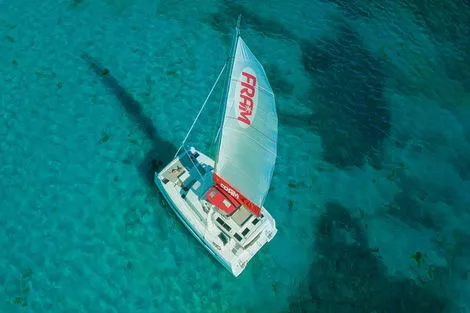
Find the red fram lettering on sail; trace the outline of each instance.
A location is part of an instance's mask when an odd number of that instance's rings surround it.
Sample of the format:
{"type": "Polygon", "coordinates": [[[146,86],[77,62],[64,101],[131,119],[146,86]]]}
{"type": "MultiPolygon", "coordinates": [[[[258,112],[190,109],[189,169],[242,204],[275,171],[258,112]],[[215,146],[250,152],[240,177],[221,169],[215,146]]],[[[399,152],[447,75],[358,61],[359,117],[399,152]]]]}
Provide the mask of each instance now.
{"type": "Polygon", "coordinates": [[[254,214],[259,217],[262,209],[259,207],[240,193],[227,182],[215,173],[213,173],[213,179],[216,185],[217,186],[222,189],[236,199],[242,204],[246,207],[254,214]]]}
{"type": "Polygon", "coordinates": [[[242,88],[240,90],[239,115],[237,119],[242,122],[249,126],[251,124],[251,120],[248,118],[253,114],[254,98],[256,90],[255,88],[256,84],[256,77],[253,75],[244,71],[240,74],[245,81],[242,81],[241,84],[242,88]]]}

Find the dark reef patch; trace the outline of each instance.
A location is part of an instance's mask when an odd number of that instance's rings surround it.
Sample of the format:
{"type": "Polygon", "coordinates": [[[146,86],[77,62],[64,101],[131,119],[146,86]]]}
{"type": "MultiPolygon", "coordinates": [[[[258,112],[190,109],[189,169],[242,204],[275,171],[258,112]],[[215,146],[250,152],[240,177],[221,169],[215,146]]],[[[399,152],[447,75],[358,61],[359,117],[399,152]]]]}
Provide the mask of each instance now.
{"type": "Polygon", "coordinates": [[[375,6],[373,2],[363,2],[359,0],[344,1],[340,0],[321,0],[324,2],[334,3],[336,5],[340,8],[344,15],[351,18],[356,18],[360,17],[365,18],[369,17],[372,13],[371,7],[375,6]]]}
{"type": "Polygon", "coordinates": [[[439,57],[449,78],[461,82],[467,92],[470,92],[470,68],[467,63],[470,58],[470,40],[468,39],[470,35],[470,8],[469,1],[463,0],[435,1],[409,0],[405,2],[409,8],[411,8],[416,17],[416,21],[429,31],[430,37],[434,39],[436,44],[436,49],[440,52],[439,57]],[[448,47],[447,43],[451,43],[456,47],[457,51],[451,51],[448,47]],[[440,50],[442,46],[444,49],[440,50]]]}
{"type": "Polygon", "coordinates": [[[366,312],[397,313],[420,312],[441,313],[453,306],[450,301],[436,294],[431,287],[420,284],[410,279],[395,278],[387,276],[387,270],[380,260],[380,247],[368,247],[366,236],[358,220],[354,219],[344,207],[334,203],[327,204],[326,212],[320,217],[316,227],[316,243],[314,247],[317,256],[311,265],[309,274],[299,286],[299,292],[291,298],[288,312],[292,313],[303,312],[328,312],[361,313],[366,312]]]}
{"type": "Polygon", "coordinates": [[[316,107],[316,116],[321,120],[316,123],[316,130],[322,138],[325,160],[340,168],[363,165],[369,159],[374,157],[381,149],[382,141],[389,136],[391,127],[391,114],[382,95],[384,84],[384,75],[382,71],[380,61],[375,58],[363,48],[358,34],[343,25],[336,40],[329,40],[312,43],[304,43],[302,50],[304,54],[303,60],[304,66],[316,83],[312,84],[311,93],[321,93],[321,101],[310,104],[316,107]]]}
{"type": "Polygon", "coordinates": [[[242,28],[249,27],[267,36],[275,38],[294,39],[295,41],[295,37],[282,23],[275,19],[270,19],[262,17],[254,13],[238,2],[228,2],[221,6],[220,7],[219,12],[210,16],[206,22],[216,31],[225,34],[231,34],[235,24],[239,15],[242,17],[242,28]]]}
{"type": "Polygon", "coordinates": [[[425,200],[427,196],[427,192],[424,189],[420,191],[418,190],[407,190],[406,192],[402,192],[396,195],[394,200],[394,204],[388,207],[386,213],[397,218],[411,227],[416,228],[422,228],[423,226],[429,228],[436,230],[440,230],[438,221],[435,221],[432,214],[427,211],[425,200]]]}
{"type": "MultiPolygon", "coordinates": [[[[311,92],[303,99],[298,99],[317,114],[291,115],[287,119],[280,104],[280,122],[295,127],[309,129],[316,132],[321,136],[325,160],[341,168],[352,166],[360,166],[380,154],[382,141],[390,134],[391,118],[387,105],[382,96],[384,77],[380,62],[363,48],[359,35],[346,25],[339,28],[337,39],[308,41],[298,38],[277,20],[260,17],[246,9],[243,5],[230,3],[221,8],[219,13],[212,15],[208,22],[214,29],[225,35],[229,34],[237,15],[242,13],[243,25],[247,25],[264,35],[276,38],[295,40],[301,49],[304,68],[311,77],[311,92]]],[[[279,82],[275,78],[278,71],[286,72],[290,70],[267,66],[267,73],[273,84],[274,92],[289,93],[296,83],[286,78],[279,82]]],[[[265,60],[265,64],[270,64],[269,60],[265,60]]]]}
{"type": "Polygon", "coordinates": [[[264,64],[264,68],[269,79],[270,84],[273,90],[275,90],[277,94],[283,94],[288,95],[292,93],[295,87],[295,83],[289,80],[281,69],[278,65],[274,64],[264,64]]]}

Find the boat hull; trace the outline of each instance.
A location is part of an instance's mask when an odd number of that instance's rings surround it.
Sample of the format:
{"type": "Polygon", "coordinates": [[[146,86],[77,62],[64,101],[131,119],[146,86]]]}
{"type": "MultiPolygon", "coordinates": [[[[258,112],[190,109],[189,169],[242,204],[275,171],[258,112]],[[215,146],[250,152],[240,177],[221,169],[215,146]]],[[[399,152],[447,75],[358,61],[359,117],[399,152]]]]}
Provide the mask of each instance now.
{"type": "MultiPolygon", "coordinates": [[[[267,238],[264,233],[255,246],[251,248],[241,257],[227,257],[227,252],[224,256],[218,245],[211,238],[207,238],[207,226],[193,214],[191,208],[187,202],[180,194],[177,189],[173,188],[171,184],[163,182],[163,173],[173,166],[185,152],[173,160],[161,171],[155,173],[154,178],[155,183],[169,205],[183,224],[188,230],[210,254],[230,272],[236,277],[242,273],[246,265],[256,253],[260,250],[262,246],[273,238],[277,232],[274,220],[264,207],[261,212],[269,222],[265,228],[268,234],[267,238]]],[[[191,148],[193,152],[198,152],[201,162],[213,168],[214,161],[202,153],[191,148]]]]}
{"type": "Polygon", "coordinates": [[[161,181],[158,177],[158,173],[155,176],[155,182],[159,189],[161,193],[165,198],[167,202],[173,211],[179,219],[188,230],[209,253],[215,258],[228,270],[232,273],[232,270],[225,260],[221,258],[215,250],[215,247],[204,238],[198,231],[194,229],[184,216],[182,212],[179,210],[177,205],[165,190],[161,181]]]}

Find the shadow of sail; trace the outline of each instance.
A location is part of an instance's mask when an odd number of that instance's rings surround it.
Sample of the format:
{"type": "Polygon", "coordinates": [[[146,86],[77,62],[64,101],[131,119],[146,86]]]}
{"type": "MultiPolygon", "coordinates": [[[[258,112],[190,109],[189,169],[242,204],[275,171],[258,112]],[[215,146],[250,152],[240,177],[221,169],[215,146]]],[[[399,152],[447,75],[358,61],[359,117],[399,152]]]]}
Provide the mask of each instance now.
{"type": "Polygon", "coordinates": [[[149,185],[154,189],[154,184],[153,179],[155,171],[159,170],[172,159],[177,150],[173,144],[159,135],[157,130],[150,118],[144,115],[141,104],[129,93],[109,71],[96,60],[86,53],[82,53],[82,59],[86,61],[90,67],[96,74],[100,76],[101,80],[104,84],[116,97],[126,112],[128,117],[136,123],[140,129],[152,143],[152,147],[147,153],[142,163],[137,167],[140,174],[149,185]]]}

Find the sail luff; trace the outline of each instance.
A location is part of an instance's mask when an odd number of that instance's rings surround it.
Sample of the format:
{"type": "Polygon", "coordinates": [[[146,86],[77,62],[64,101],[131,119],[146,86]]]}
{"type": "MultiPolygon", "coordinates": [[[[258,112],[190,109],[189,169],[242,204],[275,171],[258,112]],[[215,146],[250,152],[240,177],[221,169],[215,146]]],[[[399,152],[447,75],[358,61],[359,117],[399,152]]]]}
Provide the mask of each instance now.
{"type": "Polygon", "coordinates": [[[226,85],[224,93],[224,98],[221,104],[223,108],[221,118],[219,129],[217,135],[217,144],[216,161],[216,165],[219,156],[219,152],[220,142],[221,138],[220,133],[223,128],[225,118],[226,109],[226,105],[230,89],[232,72],[238,43],[238,40],[240,36],[239,27],[241,15],[238,18],[237,24],[234,30],[233,40],[231,50],[230,56],[228,61],[229,65],[228,70],[226,85]]]}

